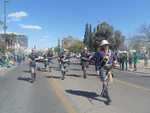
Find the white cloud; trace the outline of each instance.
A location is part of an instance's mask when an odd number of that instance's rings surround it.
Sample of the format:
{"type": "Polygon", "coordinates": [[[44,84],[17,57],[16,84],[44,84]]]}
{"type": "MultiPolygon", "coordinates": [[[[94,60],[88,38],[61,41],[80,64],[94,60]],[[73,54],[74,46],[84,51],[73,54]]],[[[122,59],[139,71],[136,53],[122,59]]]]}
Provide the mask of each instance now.
{"type": "Polygon", "coordinates": [[[42,27],[37,25],[28,25],[20,24],[19,26],[24,29],[37,30],[42,30],[42,27]]]}
{"type": "Polygon", "coordinates": [[[15,12],[8,14],[8,17],[13,20],[17,20],[27,16],[29,15],[27,13],[23,11],[18,11],[20,12],[15,12]]]}

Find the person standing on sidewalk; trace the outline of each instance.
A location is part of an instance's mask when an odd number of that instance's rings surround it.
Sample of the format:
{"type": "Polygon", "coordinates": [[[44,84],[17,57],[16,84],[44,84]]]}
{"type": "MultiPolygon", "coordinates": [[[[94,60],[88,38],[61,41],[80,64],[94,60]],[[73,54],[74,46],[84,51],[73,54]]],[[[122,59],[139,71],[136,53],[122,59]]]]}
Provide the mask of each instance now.
{"type": "Polygon", "coordinates": [[[122,53],[119,53],[118,57],[118,61],[120,66],[120,70],[122,70],[122,53]]]}
{"type": "Polygon", "coordinates": [[[138,59],[137,52],[134,52],[133,55],[133,59],[134,67],[134,71],[137,71],[137,65],[138,59]]]}
{"type": "Polygon", "coordinates": [[[147,67],[148,65],[148,56],[149,58],[148,53],[147,51],[144,55],[144,66],[147,67]]]}
{"type": "Polygon", "coordinates": [[[132,69],[132,55],[130,51],[129,54],[129,68],[132,69]]]}
{"type": "Polygon", "coordinates": [[[122,55],[121,60],[122,58],[122,65],[121,63],[122,67],[122,70],[126,69],[125,68],[125,53],[123,51],[122,55]]]}
{"type": "Polygon", "coordinates": [[[109,47],[110,43],[106,40],[102,40],[101,44],[100,45],[101,50],[100,51],[99,57],[100,61],[99,59],[100,64],[99,71],[101,73],[99,73],[101,81],[102,81],[102,87],[103,87],[101,92],[101,96],[107,99],[106,104],[109,105],[111,101],[108,90],[108,85],[109,79],[108,81],[109,77],[109,73],[112,67],[112,61],[113,59],[111,51],[110,52],[109,47]]]}
{"type": "Polygon", "coordinates": [[[128,69],[128,55],[127,51],[124,51],[124,56],[125,66],[126,72],[128,69]]]}

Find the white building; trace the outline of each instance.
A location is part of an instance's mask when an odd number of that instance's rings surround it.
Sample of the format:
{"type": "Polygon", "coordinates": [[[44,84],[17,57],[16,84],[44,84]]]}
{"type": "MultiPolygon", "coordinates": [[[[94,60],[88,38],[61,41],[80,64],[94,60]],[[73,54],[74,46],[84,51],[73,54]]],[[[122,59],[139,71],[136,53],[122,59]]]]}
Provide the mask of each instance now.
{"type": "Polygon", "coordinates": [[[3,35],[5,34],[1,33],[0,34],[0,41],[4,43],[5,43],[5,39],[7,39],[5,37],[8,37],[9,40],[9,36],[12,34],[15,35],[15,40],[12,41],[10,45],[9,43],[7,46],[7,48],[16,49],[23,48],[27,48],[28,46],[28,39],[26,35],[18,33],[10,32],[6,33],[6,36],[3,35]]]}

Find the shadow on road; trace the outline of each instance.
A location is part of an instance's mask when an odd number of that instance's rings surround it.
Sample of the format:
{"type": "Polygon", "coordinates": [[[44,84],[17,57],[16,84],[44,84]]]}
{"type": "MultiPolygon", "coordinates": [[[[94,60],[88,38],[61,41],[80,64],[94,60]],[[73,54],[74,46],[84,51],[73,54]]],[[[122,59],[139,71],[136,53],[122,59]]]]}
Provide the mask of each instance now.
{"type": "Polygon", "coordinates": [[[57,79],[61,79],[63,77],[55,76],[46,76],[46,78],[52,78],[57,79]]]}
{"type": "Polygon", "coordinates": [[[100,99],[96,97],[99,97],[99,95],[96,93],[95,92],[89,92],[89,91],[81,91],[81,90],[66,90],[66,92],[73,95],[82,96],[82,97],[88,98],[89,101],[90,101],[90,103],[92,103],[92,100],[96,100],[96,101],[99,101],[105,103],[107,101],[100,99]],[[92,99],[92,100],[91,99],[92,99]]]}
{"type": "Polygon", "coordinates": [[[144,77],[144,75],[142,76],[140,77],[150,78],[150,76],[146,75],[148,76],[145,75],[144,77]]]}
{"type": "Polygon", "coordinates": [[[82,71],[82,69],[80,69],[70,68],[70,70],[77,71],[82,71]]]}
{"type": "Polygon", "coordinates": [[[133,73],[142,74],[149,75],[149,73],[136,71],[128,71],[133,73]]]}
{"type": "Polygon", "coordinates": [[[95,74],[89,73],[91,74],[87,73],[88,76],[97,76],[99,75],[95,74]]]}
{"type": "Polygon", "coordinates": [[[29,77],[18,77],[17,80],[23,80],[21,81],[31,82],[32,79],[29,77]]]}
{"type": "Polygon", "coordinates": [[[30,73],[30,71],[29,70],[25,70],[22,72],[26,73],[30,73]]]}
{"type": "Polygon", "coordinates": [[[47,72],[46,68],[42,68],[38,67],[37,70],[37,71],[46,72],[47,72]]]}
{"type": "Polygon", "coordinates": [[[67,74],[67,76],[76,77],[81,77],[81,75],[73,74],[67,74]]]}

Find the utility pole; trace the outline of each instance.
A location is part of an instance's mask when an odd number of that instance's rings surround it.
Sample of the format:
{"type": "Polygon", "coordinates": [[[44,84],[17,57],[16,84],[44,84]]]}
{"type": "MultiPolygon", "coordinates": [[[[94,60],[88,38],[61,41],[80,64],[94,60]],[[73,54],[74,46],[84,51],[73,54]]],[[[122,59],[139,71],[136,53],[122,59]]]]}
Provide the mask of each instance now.
{"type": "Polygon", "coordinates": [[[60,53],[60,39],[58,39],[58,56],[60,53]]]}
{"type": "Polygon", "coordinates": [[[4,31],[4,36],[6,34],[7,26],[7,15],[6,6],[8,2],[8,0],[4,0],[4,29],[3,27],[4,31]]]}
{"type": "Polygon", "coordinates": [[[8,0],[4,0],[4,27],[3,25],[4,33],[4,38],[6,45],[5,43],[7,49],[8,47],[8,46],[6,42],[6,37],[7,39],[6,35],[7,25],[7,15],[6,6],[8,2],[8,0]]]}

